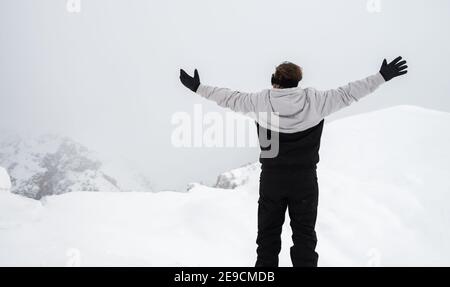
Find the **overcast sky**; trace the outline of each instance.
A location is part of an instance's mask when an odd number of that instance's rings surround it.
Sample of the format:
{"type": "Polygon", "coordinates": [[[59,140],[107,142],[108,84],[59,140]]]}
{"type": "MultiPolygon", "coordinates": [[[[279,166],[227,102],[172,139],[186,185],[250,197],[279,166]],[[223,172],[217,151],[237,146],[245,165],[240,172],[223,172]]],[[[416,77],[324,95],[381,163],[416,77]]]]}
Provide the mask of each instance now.
{"type": "Polygon", "coordinates": [[[450,0],[382,0],[380,13],[368,12],[366,0],[280,0],[274,1],[250,0],[166,0],[155,1],[133,0],[81,0],[81,13],[68,13],[65,0],[0,0],[0,128],[35,134],[51,132],[70,136],[96,150],[136,161],[149,173],[157,189],[181,189],[190,181],[211,182],[220,172],[257,160],[258,148],[212,149],[178,149],[171,146],[172,115],[180,110],[192,113],[194,104],[202,103],[205,111],[223,111],[179,85],[178,74],[180,66],[191,72],[198,67],[202,83],[247,91],[258,91],[269,87],[271,74],[275,66],[285,60],[291,60],[304,68],[304,85],[323,89],[336,87],[377,72],[384,57],[391,59],[402,54],[409,62],[409,76],[387,84],[374,94],[333,117],[340,117],[401,104],[411,104],[450,112],[450,85],[448,69],[450,65],[450,0]]]}

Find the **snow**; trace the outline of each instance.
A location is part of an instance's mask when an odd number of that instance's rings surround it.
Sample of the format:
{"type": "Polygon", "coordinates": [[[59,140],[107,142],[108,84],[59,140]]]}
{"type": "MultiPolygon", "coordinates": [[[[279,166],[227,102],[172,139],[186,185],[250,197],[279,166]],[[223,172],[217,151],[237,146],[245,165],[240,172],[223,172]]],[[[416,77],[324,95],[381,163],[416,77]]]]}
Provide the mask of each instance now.
{"type": "Polygon", "coordinates": [[[79,190],[90,191],[152,191],[151,182],[140,170],[137,166],[131,164],[120,158],[111,158],[97,152],[92,151],[81,144],[67,137],[56,135],[43,135],[38,137],[26,136],[0,132],[0,165],[7,168],[12,180],[15,183],[11,191],[14,193],[37,199],[47,195],[58,194],[79,190]]]}
{"type": "Polygon", "coordinates": [[[6,170],[2,167],[0,167],[0,192],[6,191],[4,192],[9,192],[11,188],[11,183],[10,178],[6,170]]]}
{"type": "MultiPolygon", "coordinates": [[[[450,185],[448,178],[450,171],[450,133],[450,114],[407,106],[400,106],[344,119],[327,124],[324,130],[318,175],[320,186],[319,213],[317,225],[319,266],[450,266],[450,261],[450,212],[448,208],[450,185]]],[[[193,184],[187,193],[163,192],[155,193],[75,192],[46,197],[39,201],[4,192],[0,193],[0,266],[7,266],[196,266],[253,266],[256,254],[256,232],[259,165],[255,163],[227,172],[220,176],[216,188],[193,184]]],[[[280,258],[280,266],[289,266],[290,231],[287,217],[282,236],[283,248],[280,258]]]]}

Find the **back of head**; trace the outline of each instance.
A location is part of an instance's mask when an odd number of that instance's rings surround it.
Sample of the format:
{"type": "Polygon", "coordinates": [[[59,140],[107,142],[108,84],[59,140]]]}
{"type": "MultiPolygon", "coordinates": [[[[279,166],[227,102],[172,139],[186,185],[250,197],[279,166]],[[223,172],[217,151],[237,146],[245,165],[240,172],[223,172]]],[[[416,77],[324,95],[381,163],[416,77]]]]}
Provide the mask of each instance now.
{"type": "Polygon", "coordinates": [[[272,76],[272,85],[276,88],[291,88],[298,87],[298,83],[302,80],[302,69],[297,65],[293,63],[289,62],[284,62],[277,66],[275,72],[272,76]]]}

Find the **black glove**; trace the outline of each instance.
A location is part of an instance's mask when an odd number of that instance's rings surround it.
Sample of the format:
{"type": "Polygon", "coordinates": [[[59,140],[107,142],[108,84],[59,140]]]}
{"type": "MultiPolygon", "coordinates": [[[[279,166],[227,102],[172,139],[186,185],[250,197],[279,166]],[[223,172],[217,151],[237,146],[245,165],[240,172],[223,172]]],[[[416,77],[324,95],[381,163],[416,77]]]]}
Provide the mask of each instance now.
{"type": "Polygon", "coordinates": [[[195,69],[194,76],[195,77],[192,77],[186,73],[183,69],[180,69],[180,80],[184,86],[188,88],[194,92],[196,92],[200,84],[200,80],[199,75],[197,69],[195,69]]]}
{"type": "Polygon", "coordinates": [[[404,59],[402,62],[402,57],[400,56],[394,60],[390,63],[388,64],[386,59],[385,58],[381,67],[380,72],[383,77],[385,81],[389,81],[395,77],[406,74],[408,66],[405,64],[407,63],[404,59]]]}

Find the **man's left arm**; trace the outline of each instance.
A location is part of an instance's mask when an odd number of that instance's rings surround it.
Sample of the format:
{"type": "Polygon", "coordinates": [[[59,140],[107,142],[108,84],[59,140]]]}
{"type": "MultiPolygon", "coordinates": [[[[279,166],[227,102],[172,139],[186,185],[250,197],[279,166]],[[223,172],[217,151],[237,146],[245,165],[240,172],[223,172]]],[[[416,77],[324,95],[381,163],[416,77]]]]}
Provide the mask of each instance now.
{"type": "Polygon", "coordinates": [[[189,76],[184,70],[180,70],[180,79],[183,84],[194,92],[207,99],[216,102],[219,106],[230,109],[236,112],[245,113],[256,112],[260,111],[261,93],[248,93],[235,91],[225,88],[219,88],[200,84],[200,80],[197,69],[195,70],[194,77],[189,76]]]}
{"type": "Polygon", "coordinates": [[[201,84],[196,92],[196,93],[205,98],[212,101],[216,102],[219,106],[233,110],[233,111],[242,113],[257,112],[258,110],[258,102],[262,97],[257,93],[247,93],[236,91],[231,90],[226,88],[221,88],[203,85],[201,84]]]}

